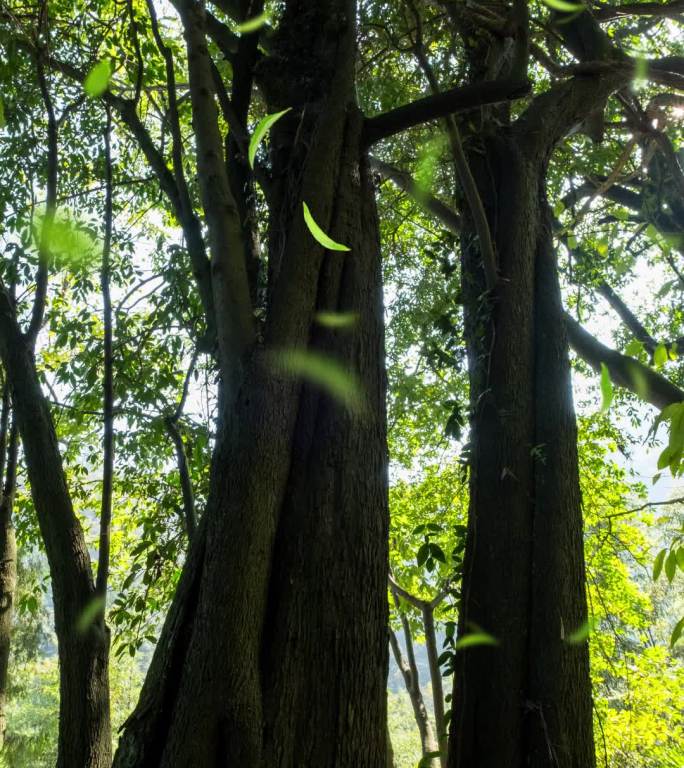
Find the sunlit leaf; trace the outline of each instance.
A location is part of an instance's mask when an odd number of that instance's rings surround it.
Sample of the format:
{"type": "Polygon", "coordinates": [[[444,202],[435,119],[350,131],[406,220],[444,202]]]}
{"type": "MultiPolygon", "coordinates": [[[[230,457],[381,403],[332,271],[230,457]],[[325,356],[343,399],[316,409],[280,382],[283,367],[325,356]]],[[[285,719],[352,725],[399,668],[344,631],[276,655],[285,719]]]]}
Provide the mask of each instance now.
{"type": "Polygon", "coordinates": [[[319,387],[351,410],[357,412],[363,410],[364,400],[361,387],[356,377],[342,366],[337,360],[317,352],[293,349],[294,350],[282,350],[273,354],[274,361],[279,369],[291,375],[300,377],[319,387]]]}
{"type": "Polygon", "coordinates": [[[38,232],[39,240],[44,248],[51,254],[58,268],[68,267],[74,269],[82,268],[95,260],[99,255],[99,247],[97,241],[82,228],[72,221],[61,218],[51,218],[44,216],[38,223],[38,232]]]}
{"type": "Polygon", "coordinates": [[[259,145],[273,125],[292,108],[288,108],[279,112],[270,114],[261,119],[258,123],[250,140],[248,150],[248,159],[250,167],[254,168],[254,161],[259,145]]]}
{"type": "Polygon", "coordinates": [[[666,345],[661,343],[657,345],[654,351],[653,356],[653,360],[656,367],[660,367],[665,364],[668,360],[668,353],[666,345]]]}
{"type": "Polygon", "coordinates": [[[567,0],[543,0],[546,5],[554,10],[565,12],[581,11],[585,7],[583,3],[568,2],[567,0]]]}
{"type": "Polygon", "coordinates": [[[315,317],[315,321],[321,326],[332,329],[340,329],[349,328],[353,326],[358,322],[359,314],[355,312],[334,313],[332,312],[318,312],[315,317]]]}
{"type": "Polygon", "coordinates": [[[670,642],[670,646],[673,647],[678,641],[682,636],[684,632],[684,617],[679,620],[675,626],[671,635],[670,642]]]}
{"type": "Polygon", "coordinates": [[[581,643],[588,639],[595,630],[596,626],[596,621],[592,618],[590,618],[582,624],[578,629],[574,631],[565,639],[568,644],[572,645],[576,645],[581,643]]]}
{"type": "Polygon", "coordinates": [[[495,646],[499,645],[499,641],[491,635],[483,631],[478,631],[465,635],[458,639],[455,645],[456,650],[460,650],[477,646],[495,646]]]}
{"type": "Polygon", "coordinates": [[[644,347],[642,342],[636,339],[632,339],[627,345],[625,349],[625,354],[633,357],[638,358],[643,353],[644,347]]]}
{"type": "Polygon", "coordinates": [[[235,26],[235,31],[239,34],[250,34],[255,32],[262,28],[268,21],[268,13],[264,12],[259,15],[249,19],[235,26]]]}
{"type": "Polygon", "coordinates": [[[112,63],[108,60],[102,60],[93,67],[85,78],[83,85],[86,95],[92,98],[100,96],[107,90],[113,70],[112,63]]]}
{"type": "Polygon", "coordinates": [[[104,608],[105,604],[105,600],[103,596],[100,595],[93,598],[86,606],[76,621],[75,630],[81,634],[85,633],[88,629],[98,617],[104,608]]]}
{"type": "Polygon", "coordinates": [[[607,367],[604,363],[601,363],[601,379],[600,383],[602,399],[601,412],[604,413],[609,409],[613,398],[613,386],[609,371],[607,367]]]}
{"type": "Polygon", "coordinates": [[[306,202],[303,202],[303,207],[304,219],[310,232],[316,241],[324,247],[329,250],[346,252],[352,250],[347,246],[336,242],[329,237],[319,226],[314,219],[306,202]]]}

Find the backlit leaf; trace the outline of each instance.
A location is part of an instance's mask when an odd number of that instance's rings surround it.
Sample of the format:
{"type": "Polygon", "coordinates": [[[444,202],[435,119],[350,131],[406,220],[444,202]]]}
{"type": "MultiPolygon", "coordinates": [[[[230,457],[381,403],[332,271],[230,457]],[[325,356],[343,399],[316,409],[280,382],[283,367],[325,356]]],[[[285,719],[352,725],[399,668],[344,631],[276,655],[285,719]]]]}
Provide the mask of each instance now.
{"type": "Polygon", "coordinates": [[[272,356],[277,367],[284,372],[304,379],[326,391],[331,396],[352,410],[358,412],[364,409],[364,400],[360,384],[355,376],[344,368],[337,360],[317,352],[296,349],[279,351],[272,356]]]}
{"type": "Polygon", "coordinates": [[[580,3],[570,2],[566,0],[543,0],[546,5],[554,10],[566,12],[580,11],[584,9],[584,4],[580,3]]]}
{"type": "Polygon", "coordinates": [[[610,407],[613,397],[613,386],[609,371],[607,367],[604,363],[601,363],[601,380],[600,384],[602,397],[601,413],[606,412],[610,407]]]}
{"type": "Polygon", "coordinates": [[[668,353],[667,348],[663,343],[658,344],[654,351],[653,356],[654,363],[657,368],[661,366],[668,361],[668,353]]]}
{"type": "Polygon", "coordinates": [[[86,606],[76,621],[76,631],[81,634],[85,633],[97,618],[104,608],[105,604],[104,597],[100,595],[92,599],[86,606]]]}
{"type": "Polygon", "coordinates": [[[101,95],[107,90],[113,70],[110,60],[102,60],[95,65],[90,71],[86,77],[83,85],[86,95],[92,98],[95,98],[101,95]]]}
{"type": "Polygon", "coordinates": [[[662,549],[658,554],[655,559],[653,569],[653,581],[657,580],[662,570],[664,559],[666,554],[666,550],[662,549]]]}
{"type": "Polygon", "coordinates": [[[265,12],[257,16],[246,20],[235,27],[235,31],[240,34],[250,34],[255,32],[262,28],[268,21],[268,14],[265,12]]]}
{"type": "Polygon", "coordinates": [[[314,219],[306,202],[303,202],[303,207],[304,219],[310,232],[316,241],[327,249],[335,251],[342,251],[346,252],[352,250],[347,246],[336,242],[329,237],[319,226],[314,219]]]}
{"type": "Polygon", "coordinates": [[[477,646],[494,646],[499,645],[499,641],[491,635],[483,631],[478,631],[463,636],[456,642],[455,646],[456,650],[464,649],[477,646]]]}
{"type": "Polygon", "coordinates": [[[254,168],[254,161],[259,145],[273,125],[285,114],[290,111],[291,107],[279,112],[270,114],[261,119],[258,123],[250,140],[248,150],[248,159],[250,167],[254,168]]]}
{"type": "Polygon", "coordinates": [[[581,643],[588,639],[595,629],[595,621],[591,618],[590,618],[582,624],[578,629],[573,632],[566,638],[566,642],[571,645],[576,645],[581,643]]]}
{"type": "Polygon", "coordinates": [[[679,620],[675,626],[670,639],[670,646],[673,647],[678,641],[682,636],[684,632],[684,617],[679,620]]]}
{"type": "Polygon", "coordinates": [[[321,326],[332,329],[342,329],[352,327],[358,322],[359,314],[355,312],[334,313],[332,312],[318,312],[315,317],[315,321],[321,326]]]}

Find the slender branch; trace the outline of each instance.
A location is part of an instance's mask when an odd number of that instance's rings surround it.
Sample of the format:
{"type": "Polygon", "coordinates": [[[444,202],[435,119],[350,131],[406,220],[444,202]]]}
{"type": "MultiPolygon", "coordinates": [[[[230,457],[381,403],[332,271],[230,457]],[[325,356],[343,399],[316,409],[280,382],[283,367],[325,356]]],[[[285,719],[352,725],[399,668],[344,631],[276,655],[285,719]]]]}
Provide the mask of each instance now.
{"type": "Polygon", "coordinates": [[[667,500],[659,501],[649,501],[637,507],[620,512],[606,515],[606,520],[629,515],[645,510],[644,509],[656,506],[664,506],[678,504],[684,504],[684,496],[667,500]]]}
{"type": "Polygon", "coordinates": [[[110,261],[113,223],[113,198],[111,144],[111,110],[107,107],[106,112],[107,116],[104,136],[105,158],[105,227],[100,281],[103,303],[104,347],[103,408],[104,424],[103,447],[103,472],[101,506],[98,566],[96,582],[96,593],[104,599],[106,598],[110,561],[112,506],[113,502],[114,452],[114,403],[113,362],[113,316],[110,284],[111,276],[111,265],[110,261]]]}
{"type": "Polygon", "coordinates": [[[658,345],[657,340],[652,337],[640,321],[615,292],[605,281],[598,286],[598,292],[607,300],[636,339],[642,343],[647,351],[652,355],[658,345]]]}
{"type": "Polygon", "coordinates": [[[183,511],[187,534],[189,541],[193,539],[197,526],[193,488],[186,454],[182,437],[177,425],[177,419],[171,416],[164,420],[165,426],[173,442],[176,453],[177,463],[180,479],[181,489],[183,500],[183,511]]]}
{"type": "Polygon", "coordinates": [[[36,340],[42,324],[47,297],[49,258],[49,241],[51,226],[54,221],[56,209],[58,162],[58,128],[53,104],[45,74],[42,51],[36,51],[36,65],[40,90],[47,114],[47,174],[46,207],[40,230],[38,249],[38,267],[36,277],[36,288],[31,317],[27,333],[27,340],[31,346],[35,345],[36,340]]]}
{"type": "Polygon", "coordinates": [[[226,173],[213,84],[212,65],[206,42],[206,21],[202,8],[189,0],[174,0],[183,24],[188,54],[189,77],[197,153],[198,174],[206,222],[208,226],[212,260],[212,283],[216,324],[222,379],[228,393],[226,403],[230,403],[239,383],[244,352],[253,343],[255,332],[247,267],[244,257],[242,229],[238,210],[226,173]]]}
{"type": "Polygon", "coordinates": [[[397,168],[374,157],[370,157],[370,164],[382,177],[391,181],[400,189],[406,193],[445,226],[447,230],[457,235],[460,234],[462,221],[459,215],[452,209],[435,197],[425,192],[409,173],[397,168]]]}
{"type": "Polygon", "coordinates": [[[684,0],[673,0],[669,3],[651,2],[645,2],[627,3],[619,5],[598,5],[592,9],[593,16],[598,20],[603,22],[629,16],[655,16],[674,17],[684,12],[684,0]]]}
{"type": "Polygon", "coordinates": [[[428,96],[384,113],[366,119],[364,127],[364,139],[366,146],[370,146],[378,141],[418,125],[453,114],[466,111],[483,106],[516,99],[528,94],[530,90],[529,81],[509,80],[500,80],[462,86],[428,96]]]}
{"type": "Polygon", "coordinates": [[[660,409],[670,404],[684,401],[684,391],[660,374],[631,357],[622,354],[604,345],[587,332],[576,320],[566,313],[565,320],[570,345],[578,355],[599,373],[602,362],[607,366],[612,380],[618,385],[631,391],[645,401],[660,409]]]}

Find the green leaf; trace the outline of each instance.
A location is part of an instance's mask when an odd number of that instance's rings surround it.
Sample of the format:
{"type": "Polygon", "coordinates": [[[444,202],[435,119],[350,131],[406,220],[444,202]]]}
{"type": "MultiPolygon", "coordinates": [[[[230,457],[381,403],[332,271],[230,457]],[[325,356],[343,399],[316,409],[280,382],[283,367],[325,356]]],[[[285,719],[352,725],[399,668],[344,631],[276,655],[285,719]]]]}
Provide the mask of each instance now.
{"type": "Polygon", "coordinates": [[[417,566],[421,567],[425,564],[427,560],[430,555],[430,543],[424,543],[419,549],[416,556],[417,566]]]}
{"type": "Polygon", "coordinates": [[[546,5],[554,10],[565,12],[581,11],[585,7],[583,3],[568,2],[567,0],[543,0],[546,5]]]}
{"type": "Polygon", "coordinates": [[[342,313],[324,312],[320,312],[315,315],[315,322],[324,327],[332,329],[343,329],[353,327],[358,321],[360,315],[356,312],[346,312],[342,313]]]}
{"type": "Polygon", "coordinates": [[[112,64],[109,60],[102,60],[95,65],[90,71],[86,77],[83,85],[86,95],[91,98],[95,98],[100,96],[107,90],[111,77],[113,69],[112,64]]]}
{"type": "Polygon", "coordinates": [[[86,606],[78,618],[77,617],[75,628],[77,632],[81,634],[85,633],[97,618],[104,608],[105,604],[105,600],[103,596],[100,595],[92,599],[86,606]]]}
{"type": "Polygon", "coordinates": [[[604,413],[609,409],[613,398],[613,386],[609,371],[606,365],[602,361],[601,366],[601,379],[600,383],[602,398],[601,412],[604,413]]]}
{"type": "Polygon", "coordinates": [[[6,125],[6,119],[4,106],[4,102],[1,97],[0,100],[0,129],[4,128],[6,125]]]}
{"type": "Polygon", "coordinates": [[[360,384],[355,376],[347,370],[335,359],[316,352],[296,349],[280,351],[272,354],[275,365],[282,371],[287,374],[300,377],[319,387],[351,410],[358,413],[364,410],[365,404],[360,384]]]}
{"type": "Polygon", "coordinates": [[[681,637],[684,632],[684,617],[679,620],[675,626],[671,635],[670,642],[670,646],[673,647],[681,637]]]}
{"type": "Polygon", "coordinates": [[[653,356],[654,363],[656,367],[660,367],[668,361],[668,353],[666,345],[662,344],[658,344],[654,351],[653,356]]]}
{"type": "Polygon", "coordinates": [[[37,229],[40,243],[53,257],[58,268],[65,267],[75,269],[81,268],[96,260],[99,256],[100,252],[97,242],[82,227],[71,221],[65,219],[43,216],[38,222],[37,229]]]}
{"type": "Polygon", "coordinates": [[[254,168],[254,162],[257,149],[267,133],[276,122],[284,115],[292,109],[288,108],[279,112],[270,114],[266,116],[259,121],[251,138],[248,149],[248,161],[251,168],[254,168]]]}
{"type": "Polygon", "coordinates": [[[235,31],[239,34],[250,34],[255,32],[262,28],[268,21],[268,13],[264,12],[241,23],[235,26],[235,31]]]}
{"type": "Polygon", "coordinates": [[[446,558],[445,554],[443,550],[439,545],[435,543],[430,543],[430,549],[431,555],[434,559],[440,561],[438,562],[446,563],[446,558]]]}
{"type": "Polygon", "coordinates": [[[483,631],[476,631],[463,636],[456,642],[455,649],[459,650],[477,646],[494,646],[499,645],[499,641],[491,635],[483,631]]]}
{"type": "Polygon", "coordinates": [[[573,632],[566,638],[566,642],[571,645],[576,645],[580,644],[589,638],[590,635],[595,631],[596,623],[593,618],[588,618],[578,629],[573,632]]]}
{"type": "Polygon", "coordinates": [[[664,559],[666,554],[666,550],[662,549],[658,554],[655,559],[653,569],[653,580],[656,581],[659,577],[663,567],[664,559]]]}
{"type": "Polygon", "coordinates": [[[678,547],[676,554],[677,563],[680,569],[680,570],[684,571],[684,547],[678,547]]]}
{"type": "Polygon", "coordinates": [[[673,581],[676,572],[677,564],[677,559],[676,552],[672,549],[665,560],[664,567],[665,573],[669,583],[673,581]]]}
{"type": "Polygon", "coordinates": [[[335,251],[342,251],[346,252],[352,250],[347,246],[336,242],[329,237],[319,226],[314,219],[306,202],[303,202],[303,207],[304,219],[310,232],[316,241],[327,249],[335,251]]]}
{"type": "Polygon", "coordinates": [[[625,354],[637,358],[643,353],[644,347],[643,343],[636,339],[632,339],[627,345],[625,349],[625,354]]]}

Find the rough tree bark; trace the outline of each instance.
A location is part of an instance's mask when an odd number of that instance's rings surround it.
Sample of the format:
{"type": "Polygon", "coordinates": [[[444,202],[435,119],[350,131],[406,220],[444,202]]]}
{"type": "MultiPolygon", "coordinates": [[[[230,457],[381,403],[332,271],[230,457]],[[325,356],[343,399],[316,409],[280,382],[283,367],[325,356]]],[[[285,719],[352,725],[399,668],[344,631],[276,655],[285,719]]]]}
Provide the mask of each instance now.
{"type": "Polygon", "coordinates": [[[513,123],[502,113],[480,116],[479,137],[470,136],[469,160],[495,245],[498,278],[494,289],[486,282],[479,243],[469,212],[465,211],[462,238],[462,261],[466,336],[468,348],[472,407],[470,507],[459,631],[464,634],[480,627],[499,638],[499,645],[476,647],[457,653],[450,738],[449,768],[520,767],[587,768],[595,764],[592,728],[592,704],[587,644],[570,645],[564,639],[586,622],[582,526],[576,447],[576,434],[566,336],[545,186],[546,165],[555,144],[590,111],[603,105],[608,95],[623,82],[615,73],[602,78],[582,77],[559,85],[533,100],[529,108],[513,123]]]}
{"type": "MultiPolygon", "coordinates": [[[[197,533],[138,706],[124,730],[115,762],[117,766],[328,766],[376,766],[386,764],[387,579],[387,493],[384,399],[385,387],[380,256],[374,200],[362,147],[362,117],[354,100],[355,9],[352,1],[289,2],[259,73],[270,111],[294,107],[277,125],[272,138],[267,319],[259,343],[247,339],[230,382],[235,394],[224,392],[225,409],[214,459],[210,500],[197,533]],[[283,351],[305,348],[330,356],[357,375],[366,402],[362,412],[351,411],[281,369],[283,351]],[[310,235],[301,216],[303,200],[330,236],[352,248],[345,254],[326,252],[310,235]],[[315,314],[320,310],[358,312],[358,323],[349,331],[331,331],[315,324],[315,314]]],[[[189,55],[202,67],[202,17],[182,9],[189,55]]],[[[240,217],[240,206],[232,207],[230,188],[220,186],[229,216],[240,217]]]]}

